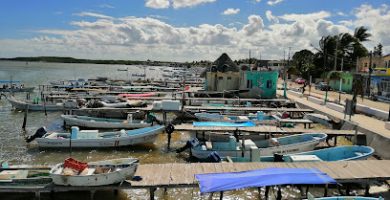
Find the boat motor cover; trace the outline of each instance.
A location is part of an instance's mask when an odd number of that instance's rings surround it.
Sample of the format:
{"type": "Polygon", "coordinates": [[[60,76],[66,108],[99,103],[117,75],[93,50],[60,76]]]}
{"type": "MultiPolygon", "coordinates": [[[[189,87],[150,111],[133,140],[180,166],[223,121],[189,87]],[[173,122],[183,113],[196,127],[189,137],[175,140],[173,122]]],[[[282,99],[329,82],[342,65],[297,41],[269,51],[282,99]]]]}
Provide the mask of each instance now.
{"type": "Polygon", "coordinates": [[[252,121],[248,121],[246,122],[236,122],[238,123],[230,122],[193,122],[193,126],[196,127],[211,127],[215,126],[224,127],[252,127],[256,126],[255,123],[251,122],[252,121]]]}
{"type": "Polygon", "coordinates": [[[220,173],[200,174],[196,174],[195,177],[198,180],[201,193],[218,192],[223,191],[240,189],[254,187],[259,187],[279,185],[296,184],[334,184],[337,182],[325,173],[317,169],[311,168],[265,168],[267,169],[244,171],[240,172],[220,173]]]}

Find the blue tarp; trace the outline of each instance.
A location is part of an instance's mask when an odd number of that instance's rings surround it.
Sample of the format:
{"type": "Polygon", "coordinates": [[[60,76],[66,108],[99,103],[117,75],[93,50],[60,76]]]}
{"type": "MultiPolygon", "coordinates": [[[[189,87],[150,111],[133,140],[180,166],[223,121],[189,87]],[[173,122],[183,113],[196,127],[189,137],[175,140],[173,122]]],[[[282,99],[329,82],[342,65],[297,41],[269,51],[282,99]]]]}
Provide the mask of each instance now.
{"type": "Polygon", "coordinates": [[[337,182],[335,180],[317,169],[301,168],[266,168],[266,169],[246,171],[241,172],[223,173],[197,174],[195,176],[199,183],[201,193],[215,192],[239,189],[247,188],[252,187],[259,187],[279,185],[310,184],[334,184],[337,182]]]}
{"type": "Polygon", "coordinates": [[[236,122],[238,123],[230,122],[193,122],[193,126],[202,127],[218,126],[223,127],[251,127],[255,126],[255,123],[254,123],[250,121],[246,122],[236,122]]]}

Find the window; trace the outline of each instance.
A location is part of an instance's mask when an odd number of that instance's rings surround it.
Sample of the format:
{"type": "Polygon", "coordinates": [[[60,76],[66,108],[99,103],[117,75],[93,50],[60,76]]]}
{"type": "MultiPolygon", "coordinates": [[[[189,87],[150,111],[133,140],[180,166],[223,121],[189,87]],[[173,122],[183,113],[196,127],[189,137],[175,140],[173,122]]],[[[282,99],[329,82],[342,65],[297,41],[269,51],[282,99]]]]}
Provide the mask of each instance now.
{"type": "Polygon", "coordinates": [[[364,63],[364,67],[367,67],[368,65],[368,63],[364,63]]]}
{"type": "Polygon", "coordinates": [[[247,88],[252,88],[252,80],[247,80],[247,88]]]}
{"type": "Polygon", "coordinates": [[[231,77],[227,77],[227,80],[231,80],[231,77]]]}
{"type": "Polygon", "coordinates": [[[218,80],[223,80],[223,77],[218,77],[218,80]]]}
{"type": "Polygon", "coordinates": [[[272,80],[267,80],[267,86],[266,84],[267,89],[273,88],[272,87],[272,80]]]}
{"type": "Polygon", "coordinates": [[[373,66],[373,68],[376,68],[376,63],[374,63],[373,66]]]}

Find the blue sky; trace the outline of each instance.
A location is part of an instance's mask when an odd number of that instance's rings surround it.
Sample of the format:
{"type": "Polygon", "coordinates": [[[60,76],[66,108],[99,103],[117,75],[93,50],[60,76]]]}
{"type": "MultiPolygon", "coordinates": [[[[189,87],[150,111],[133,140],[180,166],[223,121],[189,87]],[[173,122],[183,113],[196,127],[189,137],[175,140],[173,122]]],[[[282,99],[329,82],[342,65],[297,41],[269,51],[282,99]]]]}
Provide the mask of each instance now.
{"type": "Polygon", "coordinates": [[[389,0],[342,0],[262,0],[258,2],[254,0],[119,0],[113,1],[91,0],[70,0],[64,1],[42,0],[37,1],[15,0],[2,0],[0,8],[0,45],[7,47],[0,49],[0,57],[49,55],[70,56],[93,58],[106,58],[145,59],[151,57],[158,59],[167,59],[182,52],[180,60],[201,59],[210,59],[223,51],[227,51],[239,57],[244,55],[248,49],[256,50],[271,58],[276,58],[282,50],[277,39],[283,37],[287,46],[293,46],[296,50],[307,47],[317,42],[322,35],[348,31],[352,31],[356,27],[362,25],[369,27],[373,34],[372,42],[367,44],[368,48],[381,41],[385,45],[385,50],[389,50],[390,40],[383,37],[390,34],[390,29],[382,25],[390,22],[389,0]],[[235,10],[228,15],[222,13],[228,9],[235,10]],[[123,54],[122,51],[135,52],[132,54],[123,54]],[[166,53],[158,52],[159,49],[166,49],[166,53]],[[124,20],[131,17],[136,20],[124,20]],[[91,49],[82,49],[84,45],[91,49]],[[370,16],[374,21],[369,21],[370,16]],[[111,56],[106,54],[112,52],[111,56]]]}

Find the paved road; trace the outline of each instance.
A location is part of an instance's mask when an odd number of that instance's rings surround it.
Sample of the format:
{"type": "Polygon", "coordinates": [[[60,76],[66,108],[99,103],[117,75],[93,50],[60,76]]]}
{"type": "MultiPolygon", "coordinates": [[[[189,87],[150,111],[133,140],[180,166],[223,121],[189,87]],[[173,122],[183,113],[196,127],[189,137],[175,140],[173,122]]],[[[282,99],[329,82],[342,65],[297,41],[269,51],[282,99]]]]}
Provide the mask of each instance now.
{"type": "MultiPolygon", "coordinates": [[[[386,129],[385,126],[385,121],[379,120],[375,118],[360,114],[355,114],[351,119],[361,127],[375,133],[383,136],[389,139],[390,139],[390,130],[386,129]]],[[[312,102],[308,101],[306,97],[300,97],[288,94],[288,98],[295,101],[300,103],[314,110],[317,110],[323,113],[325,113],[332,116],[336,118],[342,119],[344,118],[344,114],[340,112],[330,109],[329,108],[322,105],[316,104],[312,102]]],[[[283,91],[278,89],[277,94],[279,95],[283,95],[283,91]]]]}
{"type": "MultiPolygon", "coordinates": [[[[359,96],[357,100],[358,103],[364,105],[375,108],[385,111],[389,111],[390,107],[390,104],[385,102],[373,101],[369,99],[365,98],[363,99],[359,96]]],[[[324,99],[325,93],[325,91],[316,90],[313,83],[311,90],[310,95],[313,96],[324,99]]],[[[329,101],[338,102],[339,100],[339,93],[334,91],[329,91],[328,94],[328,99],[329,101]]],[[[288,88],[293,88],[297,89],[302,87],[304,85],[297,84],[293,82],[288,82],[288,88]]],[[[348,94],[341,94],[341,102],[345,102],[346,99],[352,99],[352,95],[348,94]]],[[[306,86],[305,95],[309,95],[309,86],[306,86]]],[[[282,80],[279,80],[280,88],[282,85],[282,80]]]]}

